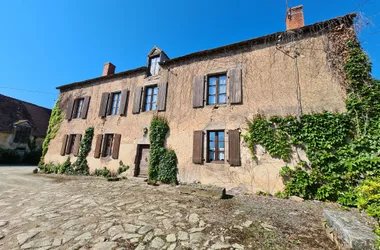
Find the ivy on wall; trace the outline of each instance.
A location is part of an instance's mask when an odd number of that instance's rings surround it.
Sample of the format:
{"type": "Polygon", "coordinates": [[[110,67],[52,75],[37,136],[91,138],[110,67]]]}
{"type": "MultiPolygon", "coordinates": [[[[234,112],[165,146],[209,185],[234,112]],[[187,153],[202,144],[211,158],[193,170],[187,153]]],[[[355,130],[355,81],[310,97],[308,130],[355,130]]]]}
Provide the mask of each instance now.
{"type": "Polygon", "coordinates": [[[277,195],[282,196],[296,195],[308,199],[312,199],[336,201],[343,205],[354,206],[370,211],[370,215],[376,215],[379,219],[380,209],[379,203],[368,205],[360,205],[369,203],[360,198],[358,204],[358,197],[369,197],[368,193],[364,194],[370,184],[378,193],[373,196],[379,198],[379,179],[372,179],[380,175],[380,81],[373,79],[371,75],[371,62],[357,41],[352,41],[347,43],[348,57],[344,68],[349,84],[346,105],[347,111],[343,113],[324,112],[319,114],[307,114],[302,116],[299,123],[295,117],[274,117],[268,118],[258,115],[248,122],[249,127],[248,132],[244,137],[254,156],[256,144],[263,145],[272,157],[278,157],[287,162],[292,158],[292,145],[305,149],[310,163],[301,162],[295,169],[285,166],[279,174],[284,178],[286,187],[284,192],[277,195]]]}
{"type": "Polygon", "coordinates": [[[166,136],[169,131],[168,121],[164,118],[159,116],[154,116],[151,122],[149,139],[150,137],[150,153],[148,173],[148,177],[149,181],[153,182],[158,180],[167,183],[177,183],[177,158],[175,152],[172,150],[167,150],[164,145],[166,136]]]}
{"type": "Polygon", "coordinates": [[[89,168],[88,163],[86,158],[91,150],[91,147],[94,134],[94,127],[90,127],[86,129],[84,137],[81,141],[80,143],[80,147],[78,156],[76,161],[73,165],[73,167],[76,173],[82,175],[89,175],[89,168]]]}
{"type": "Polygon", "coordinates": [[[59,108],[60,99],[58,99],[55,104],[55,105],[52,110],[50,118],[47,132],[42,147],[42,156],[41,156],[39,164],[40,168],[43,167],[44,163],[44,158],[47,152],[51,140],[55,138],[56,134],[58,131],[63,120],[63,115],[62,115],[60,107],[59,108]]]}

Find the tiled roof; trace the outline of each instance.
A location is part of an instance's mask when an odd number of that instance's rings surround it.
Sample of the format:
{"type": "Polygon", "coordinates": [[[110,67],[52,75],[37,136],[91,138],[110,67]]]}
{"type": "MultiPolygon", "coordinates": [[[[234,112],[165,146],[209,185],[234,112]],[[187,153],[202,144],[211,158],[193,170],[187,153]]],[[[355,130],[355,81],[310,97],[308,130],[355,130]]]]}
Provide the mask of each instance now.
{"type": "Polygon", "coordinates": [[[33,126],[32,135],[39,137],[45,137],[49,121],[51,110],[46,108],[42,107],[26,102],[6,96],[0,94],[0,132],[4,132],[11,133],[13,130],[13,126],[15,122],[22,120],[26,120],[33,126]]]}

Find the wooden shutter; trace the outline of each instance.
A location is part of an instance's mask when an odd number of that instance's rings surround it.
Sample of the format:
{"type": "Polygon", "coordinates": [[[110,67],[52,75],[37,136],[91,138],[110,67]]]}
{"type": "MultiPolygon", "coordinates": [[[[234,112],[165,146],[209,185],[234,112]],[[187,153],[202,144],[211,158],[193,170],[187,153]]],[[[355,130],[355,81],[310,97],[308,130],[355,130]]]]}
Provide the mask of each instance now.
{"type": "Polygon", "coordinates": [[[194,131],[193,140],[193,163],[196,164],[202,164],[203,162],[203,131],[194,131]]]}
{"type": "Polygon", "coordinates": [[[134,93],[134,97],[133,108],[132,112],[133,114],[137,114],[140,113],[141,99],[142,95],[143,87],[136,87],[134,93]]]}
{"type": "Polygon", "coordinates": [[[63,138],[62,142],[60,155],[64,156],[66,151],[66,147],[68,138],[68,135],[64,135],[63,138]]]}
{"type": "Polygon", "coordinates": [[[90,96],[86,96],[84,99],[84,102],[82,108],[81,117],[82,119],[86,119],[87,117],[87,115],[89,107],[89,103],[91,98],[90,96]]]}
{"type": "Polygon", "coordinates": [[[127,110],[129,98],[129,91],[128,89],[124,89],[122,92],[121,97],[120,108],[120,112],[119,112],[121,116],[126,116],[127,114],[127,110]]]}
{"type": "Polygon", "coordinates": [[[80,147],[80,143],[82,138],[82,135],[80,134],[76,134],[74,145],[74,150],[73,154],[74,156],[78,156],[80,147]]]}
{"type": "Polygon", "coordinates": [[[228,142],[229,164],[232,166],[239,166],[241,165],[240,156],[240,132],[237,130],[229,130],[228,133],[228,142]]]}
{"type": "Polygon", "coordinates": [[[114,137],[112,156],[113,159],[118,159],[119,155],[120,144],[121,138],[121,134],[115,134],[114,137]]]}
{"type": "Polygon", "coordinates": [[[103,118],[104,117],[106,117],[107,107],[109,96],[110,94],[106,92],[105,91],[102,95],[100,107],[99,114],[99,116],[103,118]]]}
{"type": "Polygon", "coordinates": [[[73,136],[72,135],[68,135],[68,139],[67,142],[68,140],[66,148],[66,154],[70,154],[71,152],[70,153],[72,141],[73,140],[73,136]]]}
{"type": "Polygon", "coordinates": [[[242,103],[242,72],[241,68],[234,68],[229,70],[229,100],[231,104],[238,104],[242,103]]]}
{"type": "Polygon", "coordinates": [[[68,110],[67,108],[66,118],[67,120],[71,120],[73,115],[74,101],[75,100],[71,100],[68,104],[68,110]]]}
{"type": "Polygon", "coordinates": [[[96,138],[96,145],[95,147],[94,158],[99,158],[100,156],[102,142],[103,136],[102,134],[98,134],[96,138]]]}
{"type": "Polygon", "coordinates": [[[196,108],[203,107],[204,99],[204,76],[195,76],[193,82],[193,108],[196,108]]]}
{"type": "Polygon", "coordinates": [[[165,111],[166,107],[167,88],[168,83],[166,82],[162,83],[159,83],[158,86],[158,93],[157,106],[157,110],[160,111],[165,111]]]}

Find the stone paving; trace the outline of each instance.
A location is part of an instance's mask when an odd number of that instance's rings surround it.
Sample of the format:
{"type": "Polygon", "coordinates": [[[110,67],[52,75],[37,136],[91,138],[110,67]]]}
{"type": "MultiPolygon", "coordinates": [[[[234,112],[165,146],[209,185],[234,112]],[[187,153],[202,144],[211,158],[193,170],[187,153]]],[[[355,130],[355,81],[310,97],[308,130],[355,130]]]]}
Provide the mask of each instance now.
{"type": "Polygon", "coordinates": [[[305,249],[305,244],[315,249],[333,249],[332,245],[326,241],[327,237],[321,234],[322,228],[321,224],[310,218],[312,213],[294,213],[297,223],[303,222],[302,227],[298,225],[293,226],[286,220],[283,229],[276,211],[282,215],[289,212],[278,208],[289,209],[280,199],[266,199],[261,203],[261,198],[254,201],[258,207],[254,208],[244,199],[244,203],[236,205],[236,199],[226,200],[216,200],[200,198],[189,195],[181,195],[176,188],[167,185],[151,186],[141,181],[130,179],[117,182],[108,182],[102,178],[31,174],[33,168],[8,168],[0,167],[0,249],[95,249],[99,250],[118,249],[166,249],[170,250],[179,249],[305,249]],[[310,242],[302,243],[297,237],[297,233],[310,242]],[[246,206],[241,204],[247,204],[247,212],[237,209],[246,206]],[[249,219],[248,214],[258,217],[249,219]],[[274,208],[273,202],[279,203],[274,208]],[[260,204],[265,207],[259,209],[260,204]],[[306,219],[299,218],[304,215],[306,219]],[[267,217],[273,221],[266,220],[267,217]]]}
{"type": "Polygon", "coordinates": [[[187,196],[180,196],[177,190],[173,187],[165,185],[159,186],[150,186],[143,182],[135,180],[124,180],[117,182],[108,182],[101,178],[85,177],[63,177],[52,178],[45,176],[28,174],[33,170],[29,168],[22,168],[12,169],[11,174],[4,174],[5,168],[0,168],[1,183],[0,188],[0,249],[140,249],[204,249],[208,248],[217,249],[231,248],[244,249],[242,245],[236,244],[229,244],[222,236],[208,234],[210,225],[206,217],[213,218],[212,211],[208,211],[199,206],[197,197],[187,196]]]}

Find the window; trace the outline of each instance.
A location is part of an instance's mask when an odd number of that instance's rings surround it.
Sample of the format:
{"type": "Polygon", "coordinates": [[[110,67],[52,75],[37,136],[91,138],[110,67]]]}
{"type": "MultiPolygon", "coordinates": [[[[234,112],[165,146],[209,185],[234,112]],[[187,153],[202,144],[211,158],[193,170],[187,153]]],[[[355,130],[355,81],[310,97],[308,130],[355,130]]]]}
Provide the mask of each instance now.
{"type": "Polygon", "coordinates": [[[110,156],[112,155],[113,145],[113,139],[114,135],[112,134],[106,134],[104,138],[103,151],[102,156],[105,157],[110,156]]]}
{"type": "Polygon", "coordinates": [[[208,77],[208,95],[207,104],[211,105],[212,104],[225,104],[226,102],[226,76],[224,73],[223,75],[213,76],[208,77]]]}
{"type": "Polygon", "coordinates": [[[83,106],[84,100],[84,98],[80,98],[82,99],[76,99],[75,102],[74,107],[76,107],[76,109],[74,111],[74,119],[79,118],[81,118],[83,106]]]}
{"type": "Polygon", "coordinates": [[[16,129],[16,131],[14,139],[14,143],[27,143],[29,138],[31,134],[32,129],[30,127],[18,126],[16,129]]]}
{"type": "Polygon", "coordinates": [[[68,154],[70,154],[74,153],[75,144],[76,138],[76,134],[71,134],[69,139],[69,143],[68,147],[69,149],[68,154]]]}
{"type": "Polygon", "coordinates": [[[155,87],[147,87],[146,89],[145,102],[145,106],[144,111],[155,110],[156,110],[157,98],[158,90],[157,86],[153,86],[155,87]]]}
{"type": "Polygon", "coordinates": [[[110,114],[113,115],[118,115],[120,110],[121,94],[120,92],[116,93],[112,93],[112,97],[111,110],[110,114]]]}
{"type": "Polygon", "coordinates": [[[208,161],[211,162],[224,162],[225,158],[225,136],[224,131],[209,131],[208,134],[208,161]]]}
{"type": "Polygon", "coordinates": [[[159,63],[160,57],[161,56],[158,56],[150,58],[150,64],[149,62],[150,68],[150,75],[155,76],[153,75],[158,75],[160,67],[159,63]]]}

